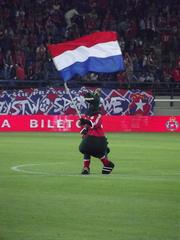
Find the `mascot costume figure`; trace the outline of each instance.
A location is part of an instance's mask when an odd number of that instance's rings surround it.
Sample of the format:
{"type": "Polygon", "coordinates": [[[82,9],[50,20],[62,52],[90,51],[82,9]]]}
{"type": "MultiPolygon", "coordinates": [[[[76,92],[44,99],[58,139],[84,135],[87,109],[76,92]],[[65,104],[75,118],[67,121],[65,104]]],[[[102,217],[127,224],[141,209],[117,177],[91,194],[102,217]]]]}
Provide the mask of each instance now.
{"type": "Polygon", "coordinates": [[[102,121],[102,115],[101,115],[99,106],[100,104],[100,92],[98,88],[95,92],[89,92],[84,95],[85,100],[89,106],[87,112],[83,118],[80,118],[79,123],[82,129],[80,133],[82,134],[82,140],[79,146],[79,151],[84,155],[83,164],[83,169],[81,173],[83,175],[89,175],[90,173],[90,168],[91,156],[97,158],[99,158],[103,165],[102,172],[102,174],[110,174],[114,168],[114,164],[109,160],[107,156],[110,151],[108,147],[108,143],[103,130],[102,121]]]}

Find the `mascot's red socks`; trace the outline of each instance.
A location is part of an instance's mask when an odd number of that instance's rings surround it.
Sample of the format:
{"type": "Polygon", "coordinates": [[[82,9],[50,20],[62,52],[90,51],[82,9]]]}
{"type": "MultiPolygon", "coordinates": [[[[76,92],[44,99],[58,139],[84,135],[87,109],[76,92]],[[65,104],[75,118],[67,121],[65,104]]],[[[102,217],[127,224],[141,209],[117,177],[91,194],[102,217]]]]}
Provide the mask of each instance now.
{"type": "Polygon", "coordinates": [[[104,166],[105,166],[109,165],[109,161],[110,162],[106,157],[105,155],[100,159],[104,166]]]}

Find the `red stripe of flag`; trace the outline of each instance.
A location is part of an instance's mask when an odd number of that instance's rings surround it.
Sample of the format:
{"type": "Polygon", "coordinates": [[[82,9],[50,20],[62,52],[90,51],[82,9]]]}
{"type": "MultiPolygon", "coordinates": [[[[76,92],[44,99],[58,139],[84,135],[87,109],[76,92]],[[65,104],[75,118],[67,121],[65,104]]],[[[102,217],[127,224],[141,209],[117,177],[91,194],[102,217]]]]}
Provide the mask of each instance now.
{"type": "Polygon", "coordinates": [[[117,33],[115,32],[97,32],[90,34],[74,40],[73,41],[69,41],[62,43],[48,45],[48,49],[52,57],[53,58],[59,55],[68,50],[73,50],[77,48],[78,47],[83,46],[90,47],[96,44],[103,43],[111,41],[116,41],[117,39],[117,33]]]}

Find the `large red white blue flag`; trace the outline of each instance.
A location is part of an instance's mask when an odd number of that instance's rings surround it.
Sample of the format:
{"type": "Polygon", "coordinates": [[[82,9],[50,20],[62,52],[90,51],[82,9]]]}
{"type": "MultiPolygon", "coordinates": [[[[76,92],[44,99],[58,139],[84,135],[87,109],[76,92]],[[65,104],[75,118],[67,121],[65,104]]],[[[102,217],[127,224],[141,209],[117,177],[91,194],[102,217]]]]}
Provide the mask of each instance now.
{"type": "Polygon", "coordinates": [[[62,43],[48,45],[48,49],[51,55],[56,68],[59,72],[61,77],[66,81],[70,80],[73,76],[77,74],[81,76],[85,75],[88,72],[99,72],[103,73],[114,72],[120,71],[124,69],[123,59],[121,50],[117,40],[117,32],[96,32],[89,35],[84,36],[75,40],[62,43]]]}

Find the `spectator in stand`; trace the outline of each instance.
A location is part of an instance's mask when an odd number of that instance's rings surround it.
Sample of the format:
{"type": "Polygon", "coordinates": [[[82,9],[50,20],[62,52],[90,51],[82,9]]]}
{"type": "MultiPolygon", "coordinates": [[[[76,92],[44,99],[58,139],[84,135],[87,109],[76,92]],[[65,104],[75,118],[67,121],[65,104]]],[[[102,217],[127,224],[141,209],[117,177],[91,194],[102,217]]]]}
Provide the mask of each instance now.
{"type": "Polygon", "coordinates": [[[14,67],[13,61],[13,57],[11,51],[12,50],[8,50],[6,54],[5,55],[4,60],[3,58],[4,72],[4,78],[7,80],[11,78],[12,76],[12,71],[14,67]]]}
{"type": "Polygon", "coordinates": [[[52,8],[54,11],[54,12],[58,11],[57,12],[61,10],[61,4],[62,6],[61,1],[55,0],[54,0],[52,8]]]}
{"type": "MultiPolygon", "coordinates": [[[[180,47],[179,43],[180,39],[180,29],[179,25],[180,19],[180,5],[178,0],[168,1],[161,0],[157,1],[130,0],[126,1],[104,0],[74,0],[73,3],[69,0],[39,0],[35,1],[29,0],[15,0],[10,2],[2,0],[0,7],[0,66],[3,58],[3,72],[6,79],[11,78],[13,74],[14,64],[24,68],[27,77],[39,79],[48,75],[46,69],[48,58],[46,50],[44,50],[46,44],[61,42],[68,40],[74,39],[83,35],[91,33],[94,31],[116,31],[119,33],[122,52],[125,57],[126,71],[128,81],[133,81],[141,75],[138,71],[145,76],[150,76],[158,79],[158,81],[162,81],[162,76],[165,77],[165,81],[171,81],[171,75],[177,79],[175,67],[167,72],[163,69],[163,65],[167,63],[169,67],[175,66],[179,53],[180,47]],[[127,51],[129,56],[126,56],[127,51]]],[[[115,75],[109,74],[107,79],[113,79],[115,75]]],[[[52,68],[49,72],[56,72],[52,68]]]]}
{"type": "Polygon", "coordinates": [[[154,83],[155,80],[154,77],[153,73],[147,73],[146,80],[147,83],[154,83]]]}
{"type": "Polygon", "coordinates": [[[37,45],[36,52],[36,61],[45,61],[47,52],[45,45],[42,43],[38,46],[37,45]]]}
{"type": "Polygon", "coordinates": [[[43,79],[43,68],[44,70],[43,66],[44,66],[42,61],[36,61],[35,64],[35,79],[38,80],[39,78],[39,80],[43,79]]]}
{"type": "Polygon", "coordinates": [[[133,69],[134,74],[138,73],[140,70],[139,61],[137,56],[135,52],[133,55],[132,53],[132,57],[133,69]]]}
{"type": "Polygon", "coordinates": [[[0,49],[0,78],[3,78],[3,61],[4,58],[1,46],[0,49]]]}
{"type": "Polygon", "coordinates": [[[112,26],[114,26],[115,19],[112,12],[110,8],[108,8],[104,19],[102,23],[102,29],[103,31],[112,30],[112,26]]]}
{"type": "Polygon", "coordinates": [[[170,44],[172,39],[172,34],[170,30],[165,30],[161,32],[161,43],[162,51],[164,55],[167,54],[170,48],[170,44]]]}
{"type": "Polygon", "coordinates": [[[109,10],[109,4],[110,6],[109,0],[98,0],[96,4],[97,4],[97,8],[99,13],[100,13],[100,18],[101,24],[102,26],[102,22],[106,14],[107,10],[108,8],[109,10]]]}
{"type": "Polygon", "coordinates": [[[76,8],[73,8],[69,7],[69,8],[65,14],[64,16],[66,21],[66,27],[68,28],[72,26],[72,21],[73,17],[77,16],[75,15],[79,15],[79,14],[76,8]]]}
{"type": "Polygon", "coordinates": [[[77,38],[80,37],[80,33],[78,27],[76,23],[73,23],[71,27],[66,28],[65,36],[66,40],[72,40],[77,38]]]}
{"type": "Polygon", "coordinates": [[[52,19],[52,17],[53,16],[49,15],[47,20],[46,21],[45,28],[46,32],[49,36],[50,33],[53,37],[55,35],[56,31],[56,26],[52,19]]]}
{"type": "Polygon", "coordinates": [[[28,64],[27,71],[27,79],[31,80],[35,80],[36,79],[35,70],[35,63],[31,62],[28,64]]]}
{"type": "Polygon", "coordinates": [[[143,73],[139,73],[138,83],[139,81],[139,83],[143,83],[146,82],[146,77],[145,73],[141,72],[143,73]]]}
{"type": "Polygon", "coordinates": [[[155,34],[155,18],[151,16],[148,16],[146,19],[146,30],[145,28],[146,34],[146,41],[148,42],[152,42],[154,38],[155,34]]]}
{"type": "Polygon", "coordinates": [[[118,72],[116,76],[116,78],[118,82],[120,87],[122,87],[126,84],[127,84],[128,81],[127,80],[126,71],[122,71],[124,72],[118,72]]]}
{"type": "Polygon", "coordinates": [[[15,52],[14,58],[13,61],[15,66],[16,64],[21,67],[24,68],[25,66],[25,56],[23,51],[19,49],[18,48],[15,52]]]}
{"type": "Polygon", "coordinates": [[[126,52],[124,58],[124,59],[126,74],[128,82],[131,82],[133,79],[133,62],[131,57],[129,53],[126,52]]]}
{"type": "Polygon", "coordinates": [[[20,80],[25,80],[26,79],[25,70],[21,65],[16,64],[15,67],[15,79],[20,80]]]}
{"type": "Polygon", "coordinates": [[[47,57],[47,50],[44,44],[42,42],[36,49],[36,53],[35,68],[35,73],[36,79],[43,79],[44,77],[45,70],[44,68],[47,57]]]}
{"type": "Polygon", "coordinates": [[[166,87],[170,87],[169,86],[172,80],[172,74],[170,66],[168,64],[164,64],[163,67],[163,82],[166,83],[166,87]]]}
{"type": "Polygon", "coordinates": [[[85,30],[86,34],[90,34],[92,32],[96,31],[100,29],[100,19],[97,12],[96,8],[92,8],[90,12],[89,13],[85,15],[84,23],[85,27],[85,30]]]}
{"type": "Polygon", "coordinates": [[[180,57],[179,55],[176,62],[176,65],[179,69],[180,67],[180,57]]]}
{"type": "Polygon", "coordinates": [[[158,64],[157,62],[157,58],[153,49],[150,49],[150,51],[148,55],[147,56],[147,68],[148,72],[154,72],[158,64]]]}
{"type": "Polygon", "coordinates": [[[0,45],[4,54],[5,53],[9,50],[12,50],[12,38],[10,34],[9,36],[9,31],[8,33],[7,28],[1,28],[0,26],[0,45]]]}
{"type": "Polygon", "coordinates": [[[129,39],[133,39],[137,37],[138,29],[135,19],[131,19],[130,21],[129,19],[128,29],[127,27],[126,33],[126,37],[129,39]]]}
{"type": "Polygon", "coordinates": [[[98,74],[92,73],[90,72],[86,74],[83,78],[83,83],[87,83],[86,84],[88,83],[93,84],[93,82],[97,82],[98,78],[98,74]]]}
{"type": "Polygon", "coordinates": [[[146,35],[145,31],[146,33],[146,29],[145,22],[144,18],[141,18],[139,21],[139,35],[144,41],[145,39],[146,35]]]}
{"type": "Polygon", "coordinates": [[[172,79],[176,84],[177,82],[177,87],[179,87],[180,89],[180,60],[177,65],[172,69],[172,79]]]}

